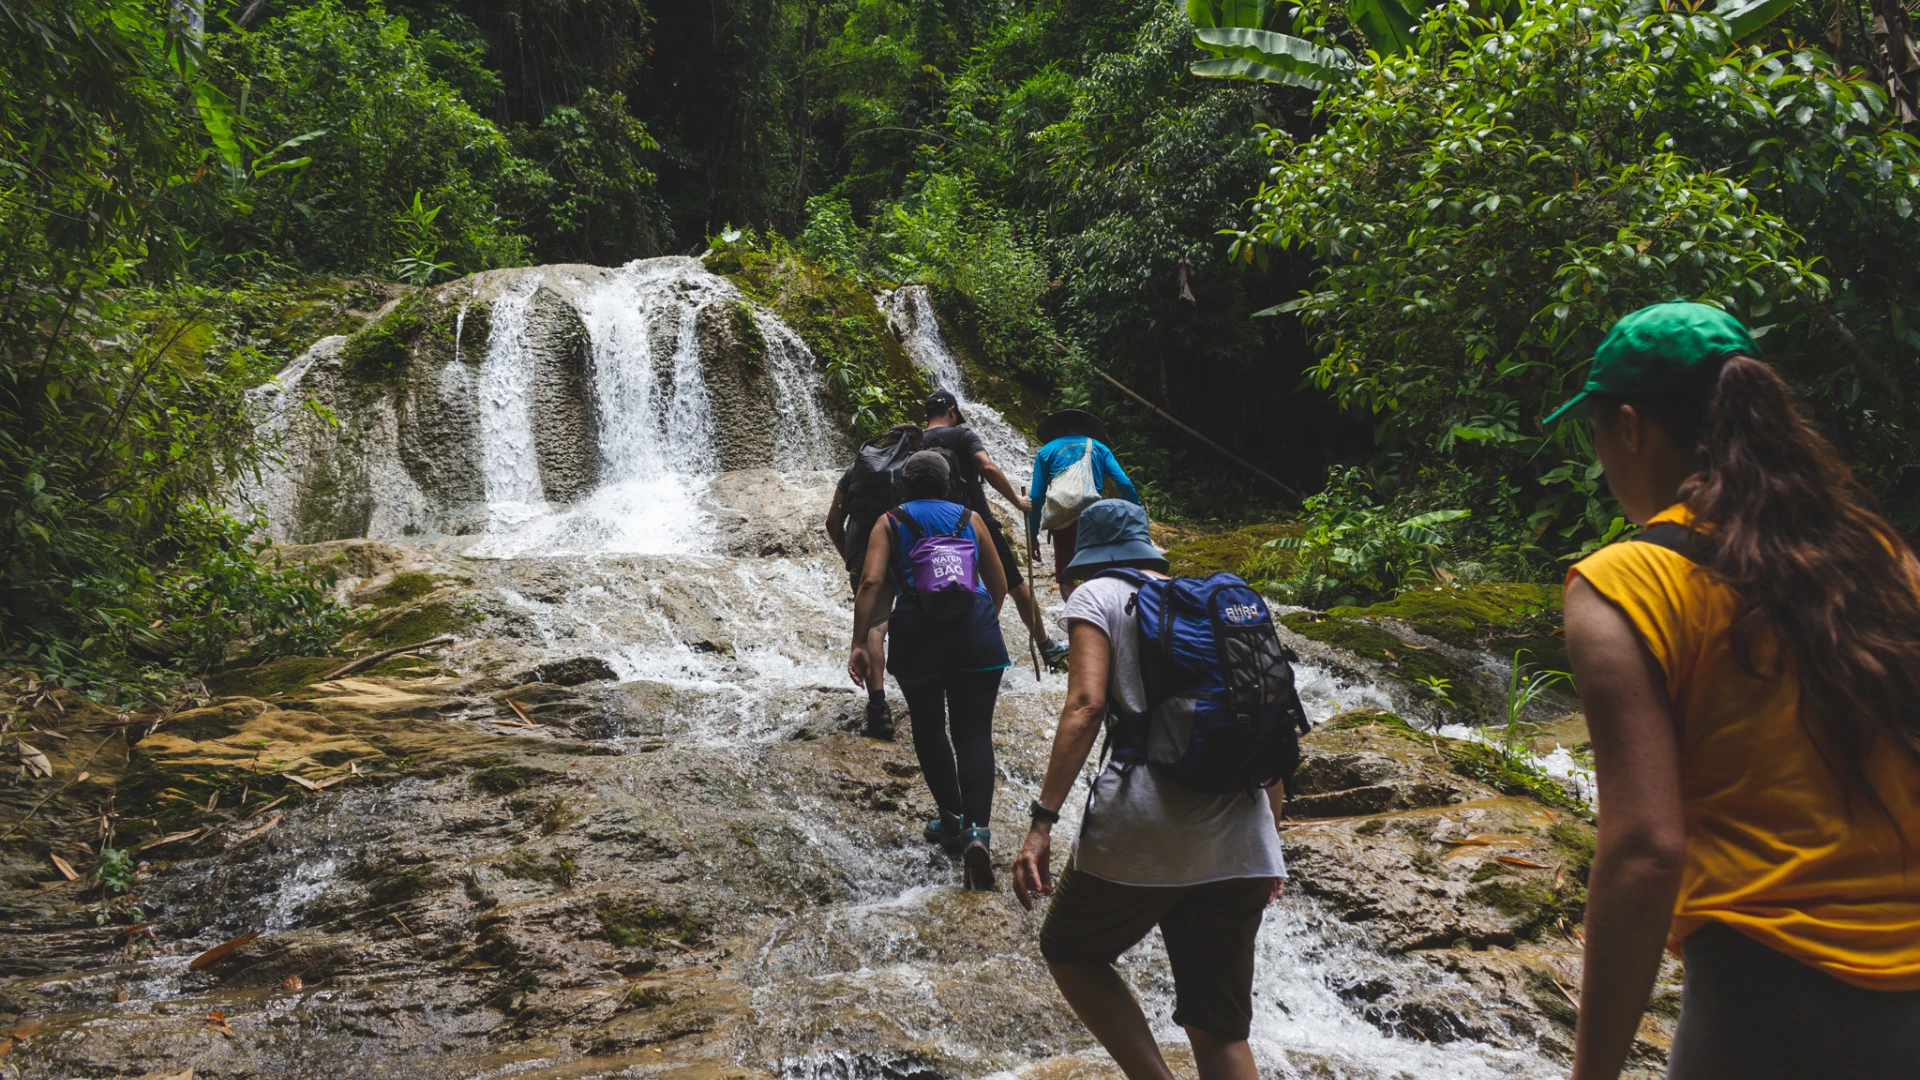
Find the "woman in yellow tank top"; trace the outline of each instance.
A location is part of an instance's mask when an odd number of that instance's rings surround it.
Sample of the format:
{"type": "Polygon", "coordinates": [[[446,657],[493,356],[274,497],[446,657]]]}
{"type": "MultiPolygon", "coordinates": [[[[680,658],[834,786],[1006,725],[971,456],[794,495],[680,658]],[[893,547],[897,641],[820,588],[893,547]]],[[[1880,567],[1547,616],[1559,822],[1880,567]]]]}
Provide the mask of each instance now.
{"type": "Polygon", "coordinates": [[[1746,329],[1719,309],[1676,301],[1624,317],[1597,351],[1584,391],[1546,421],[1585,409],[1611,490],[1642,533],[1581,560],[1568,575],[1566,639],[1592,734],[1600,801],[1598,846],[1591,873],[1575,1080],[1611,1080],[1623,1067],[1666,945],[1685,957],[1682,1012],[1667,1075],[1674,1080],[1920,1077],[1920,601],[1914,556],[1824,438],[1801,415],[1785,382],[1762,362],[1746,329]]]}

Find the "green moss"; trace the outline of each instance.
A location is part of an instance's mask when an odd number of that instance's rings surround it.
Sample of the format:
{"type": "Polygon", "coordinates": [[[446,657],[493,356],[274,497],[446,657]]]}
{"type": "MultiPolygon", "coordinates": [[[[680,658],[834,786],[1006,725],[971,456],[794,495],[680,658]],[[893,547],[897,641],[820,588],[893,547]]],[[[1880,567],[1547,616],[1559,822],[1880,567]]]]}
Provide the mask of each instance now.
{"type": "Polygon", "coordinates": [[[1596,835],[1592,827],[1579,822],[1564,821],[1554,824],[1549,831],[1549,836],[1556,850],[1562,855],[1564,868],[1579,881],[1585,882],[1595,853],[1596,835]]]}
{"type": "Polygon", "coordinates": [[[1181,576],[1202,576],[1223,571],[1235,573],[1252,581],[1269,580],[1284,576],[1292,568],[1293,554],[1284,550],[1264,548],[1266,542],[1280,537],[1301,535],[1302,527],[1293,524],[1261,523],[1232,529],[1189,528],[1173,530],[1162,540],[1174,574],[1181,576]]]}
{"type": "Polygon", "coordinates": [[[624,1001],[624,1008],[636,1010],[648,1010],[670,1004],[673,999],[663,990],[657,987],[644,986],[637,984],[629,988],[624,1001]]]}
{"type": "Polygon", "coordinates": [[[428,602],[401,610],[372,624],[364,634],[366,642],[377,648],[392,647],[426,640],[460,631],[472,625],[473,619],[456,597],[428,602]]]}
{"type": "Polygon", "coordinates": [[[1283,625],[1311,640],[1347,650],[1365,658],[1391,665],[1393,675],[1410,682],[1435,677],[1461,682],[1469,676],[1439,654],[1407,643],[1386,630],[1359,619],[1320,615],[1310,612],[1296,612],[1282,617],[1283,625]]]}
{"type": "Polygon", "coordinates": [[[1561,591],[1555,586],[1526,583],[1496,583],[1461,587],[1417,588],[1393,599],[1363,608],[1337,607],[1329,610],[1328,616],[1393,618],[1404,622],[1420,633],[1458,647],[1491,651],[1506,656],[1522,648],[1531,654],[1524,659],[1535,668],[1566,670],[1567,662],[1561,627],[1561,591]]]}
{"type": "Polygon", "coordinates": [[[868,286],[802,255],[781,242],[766,251],[729,248],[706,259],[709,271],[728,276],[749,297],[769,307],[800,336],[827,368],[828,387],[862,439],[877,435],[895,423],[920,422],[920,406],[930,387],[888,328],[868,286]]]}
{"type": "Polygon", "coordinates": [[[744,346],[746,363],[750,366],[756,366],[766,357],[767,343],[754,315],[754,310],[751,304],[745,301],[736,301],[731,307],[729,314],[730,326],[735,340],[744,346]]]}
{"type": "Polygon", "coordinates": [[[1354,827],[1351,832],[1355,835],[1366,836],[1376,835],[1384,830],[1387,823],[1385,819],[1372,819],[1354,827]]]}
{"type": "Polygon", "coordinates": [[[372,603],[375,608],[387,608],[424,596],[442,587],[440,580],[433,575],[416,571],[404,571],[394,575],[372,603]]]}
{"type": "Polygon", "coordinates": [[[1482,882],[1495,877],[1510,876],[1516,876],[1516,872],[1504,864],[1495,861],[1489,860],[1476,868],[1469,876],[1469,882],[1482,882]]]}
{"type": "Polygon", "coordinates": [[[595,903],[595,912],[607,941],[623,948],[656,948],[674,943],[690,946],[699,945],[711,936],[712,926],[709,920],[685,908],[663,905],[631,896],[602,895],[595,903]]]}
{"type": "Polygon", "coordinates": [[[319,681],[323,675],[345,663],[338,658],[316,657],[287,657],[253,666],[229,670],[208,676],[206,680],[209,690],[217,696],[245,696],[264,698],[279,694],[287,694],[319,681]]]}
{"type": "Polygon", "coordinates": [[[343,348],[341,355],[343,367],[351,376],[368,381],[383,381],[395,378],[404,372],[409,356],[409,347],[428,325],[419,310],[420,301],[417,295],[406,298],[383,318],[353,335],[343,348]]]}

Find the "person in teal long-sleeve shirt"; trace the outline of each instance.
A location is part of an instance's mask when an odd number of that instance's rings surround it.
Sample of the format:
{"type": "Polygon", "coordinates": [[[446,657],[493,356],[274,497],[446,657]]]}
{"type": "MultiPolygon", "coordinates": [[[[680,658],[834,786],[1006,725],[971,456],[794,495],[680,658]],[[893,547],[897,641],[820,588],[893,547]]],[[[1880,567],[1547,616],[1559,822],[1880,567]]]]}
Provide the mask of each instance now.
{"type": "MultiPolygon", "coordinates": [[[[1090,453],[1094,482],[1104,497],[1142,503],[1137,491],[1106,443],[1107,433],[1100,419],[1083,410],[1069,409],[1051,414],[1041,422],[1038,434],[1044,444],[1035,456],[1029,496],[1032,504],[1028,512],[1028,544],[1037,541],[1049,481],[1090,453]]],[[[1048,529],[1054,552],[1056,577],[1064,597],[1073,591],[1063,572],[1075,553],[1076,522],[1048,529]]]]}

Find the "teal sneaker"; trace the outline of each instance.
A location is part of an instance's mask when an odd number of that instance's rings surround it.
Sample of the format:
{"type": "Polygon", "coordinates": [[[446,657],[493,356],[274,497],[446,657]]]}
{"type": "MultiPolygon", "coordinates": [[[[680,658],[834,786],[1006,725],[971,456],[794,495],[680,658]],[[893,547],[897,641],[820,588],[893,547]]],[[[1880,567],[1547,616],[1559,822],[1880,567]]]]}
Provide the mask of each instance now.
{"type": "Polygon", "coordinates": [[[961,818],[954,816],[950,817],[944,814],[938,819],[928,822],[923,831],[923,835],[927,841],[938,845],[950,855],[960,854],[965,844],[966,835],[961,818]]]}
{"type": "Polygon", "coordinates": [[[1069,652],[1068,647],[1054,640],[1049,639],[1039,647],[1042,660],[1050,671],[1058,672],[1066,669],[1069,658],[1069,652]]]}
{"type": "Polygon", "coordinates": [[[990,832],[988,828],[976,826],[966,830],[964,834],[963,866],[965,888],[973,890],[992,890],[995,886],[990,832]]]}

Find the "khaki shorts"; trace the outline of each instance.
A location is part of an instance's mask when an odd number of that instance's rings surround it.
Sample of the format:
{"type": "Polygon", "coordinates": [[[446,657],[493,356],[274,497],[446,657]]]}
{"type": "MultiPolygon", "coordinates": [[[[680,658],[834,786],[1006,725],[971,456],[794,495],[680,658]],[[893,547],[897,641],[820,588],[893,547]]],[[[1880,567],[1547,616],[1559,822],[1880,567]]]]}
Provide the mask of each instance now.
{"type": "Polygon", "coordinates": [[[1272,878],[1238,878],[1187,886],[1142,886],[1119,884],[1069,868],[1058,880],[1040,934],[1041,953],[1051,963],[1111,963],[1159,926],[1176,983],[1175,1023],[1227,1040],[1247,1039],[1252,1015],[1252,987],[1255,942],[1272,886],[1272,878]]]}
{"type": "MultiPolygon", "coordinates": [[[[888,623],[895,602],[897,587],[890,571],[885,577],[881,585],[872,624],[878,626],[888,623]]],[[[863,571],[861,567],[848,570],[850,587],[857,602],[863,571]]]]}

